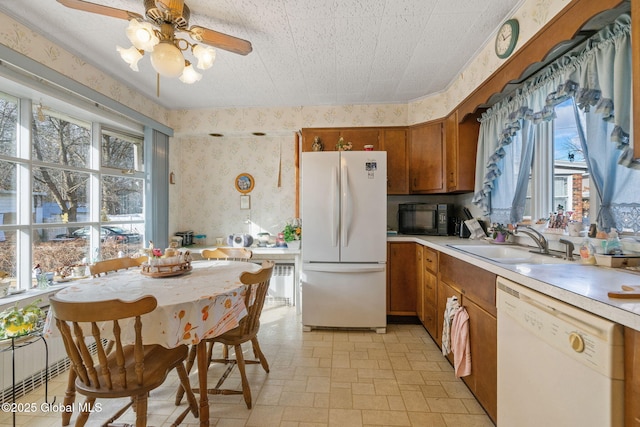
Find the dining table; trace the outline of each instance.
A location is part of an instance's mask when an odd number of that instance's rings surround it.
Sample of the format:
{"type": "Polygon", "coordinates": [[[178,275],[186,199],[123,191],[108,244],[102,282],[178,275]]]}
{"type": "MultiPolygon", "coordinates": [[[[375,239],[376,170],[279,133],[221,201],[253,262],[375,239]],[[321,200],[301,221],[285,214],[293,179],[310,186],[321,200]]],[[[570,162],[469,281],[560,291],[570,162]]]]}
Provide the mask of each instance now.
{"type": "MultiPolygon", "coordinates": [[[[243,271],[255,272],[260,269],[260,265],[248,262],[232,261],[203,261],[191,262],[192,269],[184,274],[168,277],[153,277],[142,274],[140,268],[135,268],[114,272],[95,278],[88,278],[67,283],[56,293],[56,297],[62,300],[76,302],[89,302],[116,299],[131,301],[150,294],[156,298],[157,306],[153,311],[142,316],[144,344],[158,344],[168,348],[173,348],[183,345],[196,345],[199,388],[199,417],[201,426],[209,426],[209,408],[207,388],[207,378],[208,362],[205,339],[217,336],[238,326],[240,320],[247,314],[244,298],[245,292],[250,288],[240,282],[239,277],[243,271]]],[[[49,310],[45,323],[43,333],[46,338],[60,335],[55,324],[53,311],[49,310]]],[[[124,339],[132,343],[135,335],[133,325],[121,324],[124,339]]]]}

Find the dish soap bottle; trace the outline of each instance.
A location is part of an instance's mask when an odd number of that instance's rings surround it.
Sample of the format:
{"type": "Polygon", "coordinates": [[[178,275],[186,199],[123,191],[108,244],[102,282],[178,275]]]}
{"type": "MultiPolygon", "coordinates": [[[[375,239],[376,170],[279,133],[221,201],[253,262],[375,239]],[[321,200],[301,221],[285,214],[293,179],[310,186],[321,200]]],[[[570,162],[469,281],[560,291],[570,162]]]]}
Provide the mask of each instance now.
{"type": "Polygon", "coordinates": [[[595,252],[595,248],[588,237],[583,240],[579,250],[581,263],[587,265],[596,265],[595,252]]]}
{"type": "Polygon", "coordinates": [[[606,244],[605,249],[605,253],[608,255],[622,255],[622,248],[621,243],[616,230],[614,228],[609,234],[606,244]]]}

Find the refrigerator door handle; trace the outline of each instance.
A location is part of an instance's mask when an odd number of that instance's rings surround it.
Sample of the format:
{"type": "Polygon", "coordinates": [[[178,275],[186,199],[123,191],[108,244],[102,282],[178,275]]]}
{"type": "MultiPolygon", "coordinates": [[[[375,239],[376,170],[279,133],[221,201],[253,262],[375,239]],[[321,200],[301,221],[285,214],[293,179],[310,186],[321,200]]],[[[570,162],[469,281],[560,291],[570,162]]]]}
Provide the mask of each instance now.
{"type": "Polygon", "coordinates": [[[331,196],[332,202],[332,215],[331,232],[332,246],[338,246],[339,221],[340,212],[339,209],[340,208],[339,197],[340,193],[338,177],[338,170],[336,166],[332,170],[331,196]]]}
{"type": "Polygon", "coordinates": [[[341,242],[343,247],[347,247],[349,245],[348,236],[353,214],[353,207],[351,201],[351,194],[350,190],[348,173],[348,169],[344,164],[342,167],[342,183],[343,191],[342,198],[343,213],[342,234],[342,238],[341,242]]]}

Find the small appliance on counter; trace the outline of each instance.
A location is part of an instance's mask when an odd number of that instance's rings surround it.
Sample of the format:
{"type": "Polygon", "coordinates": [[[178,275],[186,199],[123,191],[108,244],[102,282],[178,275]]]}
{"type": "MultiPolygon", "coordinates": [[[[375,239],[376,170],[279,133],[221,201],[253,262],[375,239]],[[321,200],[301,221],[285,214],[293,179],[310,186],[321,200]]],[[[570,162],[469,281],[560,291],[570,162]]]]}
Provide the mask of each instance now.
{"type": "Polygon", "coordinates": [[[189,246],[193,244],[194,243],[193,238],[194,240],[194,232],[192,231],[183,231],[181,232],[176,232],[175,235],[181,237],[182,237],[182,246],[189,246]]]}
{"type": "Polygon", "coordinates": [[[453,205],[449,204],[411,203],[399,204],[398,211],[398,230],[400,234],[419,235],[440,235],[445,236],[454,234],[453,205]]]}
{"type": "Polygon", "coordinates": [[[227,241],[228,246],[235,247],[250,247],[253,243],[253,237],[248,234],[237,233],[228,236],[227,241]]]}
{"type": "Polygon", "coordinates": [[[262,232],[257,234],[257,238],[258,242],[257,246],[260,247],[266,247],[269,245],[271,236],[270,233],[266,232],[262,232]]]}

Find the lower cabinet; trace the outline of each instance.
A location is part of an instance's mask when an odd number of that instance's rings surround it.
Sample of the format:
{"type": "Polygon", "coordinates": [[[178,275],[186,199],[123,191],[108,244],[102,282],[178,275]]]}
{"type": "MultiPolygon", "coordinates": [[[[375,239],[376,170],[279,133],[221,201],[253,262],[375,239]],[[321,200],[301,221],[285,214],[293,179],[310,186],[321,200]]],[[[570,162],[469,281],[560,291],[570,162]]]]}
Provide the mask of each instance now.
{"type": "MultiPolygon", "coordinates": [[[[442,334],[444,322],[444,315],[447,299],[454,296],[458,298],[458,302],[462,300],[462,295],[459,290],[449,285],[443,281],[439,281],[437,295],[437,310],[436,314],[437,322],[437,335],[436,341],[439,347],[442,348],[442,334]]],[[[453,354],[449,353],[446,357],[453,365],[453,354]]]]}
{"type": "Polygon", "coordinates": [[[416,297],[417,293],[417,280],[416,249],[422,246],[412,242],[389,242],[387,246],[387,314],[401,316],[417,316],[417,310],[416,297]]]}
{"type": "Polygon", "coordinates": [[[438,343],[442,346],[441,328],[444,321],[444,312],[447,298],[454,295],[458,297],[460,304],[465,307],[469,316],[469,336],[471,351],[472,374],[462,378],[493,421],[496,422],[497,410],[497,316],[495,289],[496,275],[488,271],[471,264],[445,254],[439,253],[439,261],[438,312],[440,341],[438,343]]]}
{"type": "Polygon", "coordinates": [[[421,258],[419,279],[420,286],[422,290],[421,297],[418,301],[422,304],[423,317],[421,319],[424,326],[431,336],[436,340],[437,330],[437,293],[438,279],[437,275],[438,271],[438,252],[428,247],[423,247],[421,258]]]}
{"type": "MultiPolygon", "coordinates": [[[[425,246],[410,242],[389,242],[388,247],[388,314],[417,316],[441,349],[445,307],[447,299],[455,295],[468,312],[472,367],[472,374],[462,379],[495,423],[497,415],[497,314],[495,288],[496,274],[425,246]]],[[[625,426],[640,426],[640,331],[625,327],[625,426]]],[[[453,365],[453,354],[448,354],[448,358],[453,365]]]]}
{"type": "Polygon", "coordinates": [[[463,303],[469,316],[470,342],[472,361],[472,375],[463,378],[472,391],[495,423],[497,415],[497,321],[496,317],[488,313],[468,298],[463,297],[463,303]]]}
{"type": "Polygon", "coordinates": [[[417,245],[415,253],[416,259],[416,310],[417,316],[420,321],[424,326],[425,322],[425,287],[423,282],[424,278],[423,265],[423,256],[424,252],[427,248],[421,245],[417,245]]]}

